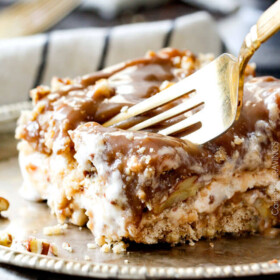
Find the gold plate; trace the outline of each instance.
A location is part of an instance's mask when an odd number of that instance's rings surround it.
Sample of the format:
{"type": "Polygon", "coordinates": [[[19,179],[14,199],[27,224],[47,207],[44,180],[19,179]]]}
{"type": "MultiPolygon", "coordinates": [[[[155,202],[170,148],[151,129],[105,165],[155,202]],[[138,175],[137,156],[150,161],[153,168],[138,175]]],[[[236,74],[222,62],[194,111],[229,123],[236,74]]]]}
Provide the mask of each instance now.
{"type": "Polygon", "coordinates": [[[10,202],[10,209],[2,215],[8,218],[0,218],[0,230],[6,230],[14,235],[18,239],[25,239],[31,236],[46,239],[56,244],[58,248],[59,257],[50,257],[24,252],[17,252],[11,249],[0,246],[0,262],[31,268],[66,274],[105,278],[109,277],[134,279],[155,278],[169,278],[174,277],[183,278],[217,277],[268,274],[280,272],[280,263],[271,260],[280,258],[280,238],[269,239],[259,236],[235,239],[231,238],[225,238],[213,241],[213,249],[208,241],[200,241],[193,246],[185,245],[170,247],[166,245],[154,246],[147,246],[131,244],[127,253],[122,254],[104,253],[97,249],[87,249],[87,243],[92,242],[94,237],[86,227],[81,230],[74,226],[69,226],[65,235],[55,236],[43,236],[43,227],[57,224],[56,218],[50,214],[50,211],[46,204],[26,201],[17,192],[22,181],[16,157],[0,162],[0,196],[6,197],[10,202]],[[65,241],[69,243],[73,249],[73,254],[62,249],[62,245],[65,241]],[[90,261],[85,261],[85,254],[89,257],[90,261]]]}

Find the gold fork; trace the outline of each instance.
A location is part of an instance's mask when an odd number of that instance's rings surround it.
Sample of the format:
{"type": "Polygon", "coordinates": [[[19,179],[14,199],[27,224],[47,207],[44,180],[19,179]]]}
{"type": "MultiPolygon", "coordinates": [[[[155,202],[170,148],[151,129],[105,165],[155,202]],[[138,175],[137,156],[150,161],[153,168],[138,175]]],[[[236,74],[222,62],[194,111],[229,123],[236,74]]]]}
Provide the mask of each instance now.
{"type": "Polygon", "coordinates": [[[29,35],[44,31],[51,27],[58,22],[76,8],[81,2],[81,0],[34,0],[30,1],[20,2],[14,4],[0,12],[0,38],[6,38],[20,36],[29,35]]]}
{"type": "Polygon", "coordinates": [[[236,119],[238,119],[242,105],[245,67],[254,53],[260,46],[264,42],[268,39],[280,29],[280,0],[278,0],[261,15],[256,25],[253,26],[243,42],[238,59],[229,54],[223,54],[197,72],[153,96],[131,107],[117,115],[105,123],[104,126],[115,126],[128,119],[168,103],[188,93],[192,93],[187,100],[176,106],[166,111],[133,126],[127,130],[135,131],[150,127],[163,121],[179,115],[185,113],[186,118],[179,122],[157,132],[164,135],[171,135],[179,132],[196,124],[200,124],[200,128],[180,138],[185,139],[197,144],[202,144],[220,135],[230,128],[236,119]],[[203,103],[203,108],[199,111],[197,110],[190,115],[190,110],[203,103]]]}

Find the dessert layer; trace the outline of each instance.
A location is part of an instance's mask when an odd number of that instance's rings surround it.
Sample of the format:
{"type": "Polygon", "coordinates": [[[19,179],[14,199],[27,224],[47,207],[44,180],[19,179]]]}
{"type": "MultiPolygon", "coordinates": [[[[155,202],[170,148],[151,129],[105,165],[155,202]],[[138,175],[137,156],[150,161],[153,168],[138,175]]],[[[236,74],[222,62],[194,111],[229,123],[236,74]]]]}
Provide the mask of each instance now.
{"type": "MultiPolygon", "coordinates": [[[[149,53],[145,58],[124,63],[97,73],[72,80],[66,79],[54,79],[51,88],[39,87],[32,91],[34,110],[22,114],[17,131],[17,137],[23,141],[19,144],[20,156],[20,163],[24,180],[24,194],[34,199],[46,199],[50,207],[61,222],[68,218],[73,223],[79,225],[87,224],[97,238],[105,238],[116,241],[125,238],[138,242],[149,243],[165,242],[176,243],[185,240],[196,240],[203,237],[213,237],[228,233],[241,234],[245,232],[266,232],[274,225],[279,224],[279,217],[273,211],[279,200],[279,133],[280,81],[272,77],[252,78],[252,69],[248,68],[248,75],[244,90],[244,103],[239,120],[226,133],[204,145],[198,146],[179,138],[160,135],[155,133],[158,128],[179,120],[182,116],[163,122],[149,131],[132,132],[117,128],[104,128],[100,124],[122,110],[158,92],[197,70],[210,59],[199,58],[187,51],[183,52],[172,49],[166,49],[156,53],[149,53]]],[[[145,115],[132,119],[130,124],[149,117],[167,108],[161,107],[145,115]]]]}

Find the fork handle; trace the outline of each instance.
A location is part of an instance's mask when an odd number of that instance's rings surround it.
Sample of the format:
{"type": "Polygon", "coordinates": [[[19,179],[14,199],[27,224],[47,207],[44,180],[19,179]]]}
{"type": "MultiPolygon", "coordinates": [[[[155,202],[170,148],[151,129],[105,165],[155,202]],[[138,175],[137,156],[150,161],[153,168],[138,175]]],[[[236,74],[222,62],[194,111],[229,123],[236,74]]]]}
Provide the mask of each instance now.
{"type": "Polygon", "coordinates": [[[238,59],[239,63],[239,88],[238,101],[239,99],[237,114],[238,119],[242,104],[243,94],[244,78],[244,74],[246,66],[252,56],[259,47],[263,43],[267,40],[278,31],[280,30],[280,0],[277,0],[274,4],[269,7],[260,17],[256,24],[251,28],[244,41],[241,47],[238,59]]]}
{"type": "Polygon", "coordinates": [[[260,43],[264,43],[267,40],[278,31],[279,31],[280,27],[280,1],[278,0],[272,5],[262,14],[257,23],[257,33],[260,43]]]}

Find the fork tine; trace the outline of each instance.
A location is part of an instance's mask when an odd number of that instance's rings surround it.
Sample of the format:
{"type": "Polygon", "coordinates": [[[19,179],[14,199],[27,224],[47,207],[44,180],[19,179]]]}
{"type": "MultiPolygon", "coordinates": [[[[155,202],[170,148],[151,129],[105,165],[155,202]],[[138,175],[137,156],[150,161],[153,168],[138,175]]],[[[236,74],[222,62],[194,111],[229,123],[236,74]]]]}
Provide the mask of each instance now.
{"type": "Polygon", "coordinates": [[[202,120],[202,126],[204,126],[189,134],[185,136],[179,138],[189,141],[198,145],[205,143],[219,135],[215,134],[216,133],[211,133],[211,128],[207,129],[207,131],[205,131],[205,122],[204,124],[202,120]]]}
{"type": "Polygon", "coordinates": [[[159,131],[158,133],[164,135],[169,135],[175,133],[192,125],[196,123],[201,121],[202,117],[201,111],[197,113],[196,113],[193,115],[192,115],[186,119],[183,120],[175,124],[164,129],[159,131]]]}
{"type": "Polygon", "coordinates": [[[190,76],[168,88],[145,100],[129,108],[126,112],[120,113],[105,123],[104,122],[103,126],[107,127],[123,121],[130,118],[160,106],[186,94],[192,92],[195,88],[193,81],[194,80],[195,82],[196,72],[190,76]]]}
{"type": "Polygon", "coordinates": [[[164,112],[138,124],[137,124],[129,129],[130,130],[135,131],[140,130],[153,125],[160,122],[170,118],[188,110],[202,103],[203,101],[201,96],[197,95],[195,96],[190,98],[190,100],[186,100],[182,103],[164,112]]]}

